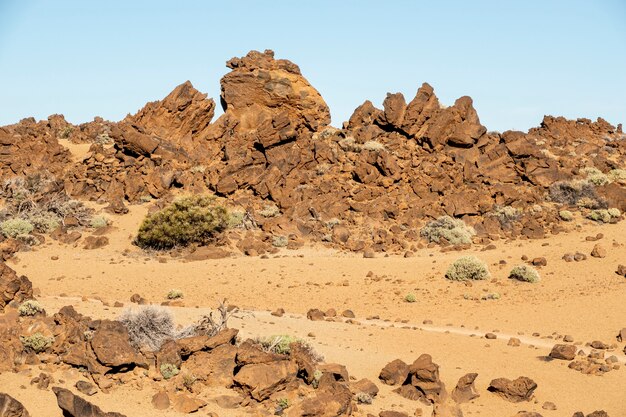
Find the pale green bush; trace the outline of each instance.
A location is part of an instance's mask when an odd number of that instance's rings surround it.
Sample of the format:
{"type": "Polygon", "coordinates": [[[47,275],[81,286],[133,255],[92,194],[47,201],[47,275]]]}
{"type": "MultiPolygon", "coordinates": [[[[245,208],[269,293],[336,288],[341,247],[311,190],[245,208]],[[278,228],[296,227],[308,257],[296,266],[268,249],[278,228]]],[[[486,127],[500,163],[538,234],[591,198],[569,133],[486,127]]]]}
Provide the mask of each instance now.
{"type": "Polygon", "coordinates": [[[109,219],[105,216],[99,215],[101,216],[95,216],[91,219],[90,223],[90,227],[96,229],[103,228],[109,225],[109,219]]]}
{"type": "Polygon", "coordinates": [[[162,375],[166,380],[171,378],[179,374],[180,370],[179,369],[175,364],[167,363],[163,363],[160,367],[160,371],[162,375]]]}
{"type": "Polygon", "coordinates": [[[540,281],[540,275],[536,269],[528,265],[518,265],[511,270],[509,274],[509,278],[531,283],[535,283],[540,281]]]}
{"type": "Polygon", "coordinates": [[[372,140],[365,142],[362,146],[362,150],[373,151],[377,152],[385,150],[385,146],[381,143],[373,140],[372,140]]]}
{"type": "Polygon", "coordinates": [[[356,394],[355,398],[358,404],[372,404],[373,401],[372,396],[364,392],[360,392],[356,394]]]}
{"type": "Polygon", "coordinates": [[[415,303],[417,300],[416,295],[412,293],[408,293],[405,297],[404,300],[409,303],[415,303]]]}
{"type": "Polygon", "coordinates": [[[276,217],[280,215],[280,209],[275,205],[265,205],[263,209],[258,212],[262,217],[269,218],[276,217]]]}
{"type": "Polygon", "coordinates": [[[588,167],[582,170],[587,176],[587,181],[597,186],[600,186],[609,183],[610,181],[609,177],[596,168],[588,167]]]}
{"type": "Polygon", "coordinates": [[[614,208],[615,209],[604,209],[592,210],[589,214],[588,212],[587,218],[598,222],[609,223],[612,218],[618,218],[621,214],[618,209],[614,208]]]}
{"type": "Polygon", "coordinates": [[[180,299],[184,297],[184,295],[182,291],[178,289],[173,289],[169,291],[167,295],[167,298],[171,300],[176,299],[180,299]]]}
{"type": "Polygon", "coordinates": [[[574,217],[572,212],[567,210],[562,210],[560,211],[559,212],[559,216],[562,220],[567,221],[572,221],[574,217]]]}
{"type": "Polygon", "coordinates": [[[450,280],[460,281],[471,280],[484,280],[490,276],[488,269],[485,263],[484,263],[474,256],[464,256],[454,261],[447,270],[445,277],[450,280]]]}
{"type": "Polygon", "coordinates": [[[51,212],[42,212],[44,213],[35,214],[28,216],[28,220],[33,226],[36,231],[43,233],[48,233],[56,229],[60,226],[60,220],[58,216],[51,212]]]}
{"type": "Polygon", "coordinates": [[[54,342],[54,337],[45,337],[41,332],[37,332],[29,336],[20,336],[20,340],[25,348],[33,351],[36,353],[40,353],[51,347],[54,342]]]}
{"type": "Polygon", "coordinates": [[[618,183],[626,182],[626,169],[614,169],[610,171],[609,171],[607,175],[610,180],[614,182],[620,182],[618,183]]]}
{"type": "Polygon", "coordinates": [[[44,312],[44,308],[35,300],[28,300],[23,302],[18,309],[19,316],[33,316],[39,313],[44,312]]]}
{"type": "Polygon", "coordinates": [[[6,237],[16,238],[19,235],[26,235],[31,233],[34,229],[33,224],[26,220],[18,218],[12,218],[4,221],[0,223],[0,232],[6,237]]]}
{"type": "Polygon", "coordinates": [[[471,243],[471,239],[475,234],[473,228],[467,226],[462,220],[454,219],[449,216],[442,216],[437,219],[430,222],[420,230],[420,235],[425,238],[430,242],[440,243],[441,238],[443,238],[453,245],[460,244],[466,244],[471,243]]]}
{"type": "Polygon", "coordinates": [[[274,236],[272,240],[272,245],[279,248],[286,247],[288,244],[288,240],[287,236],[274,236]]]}
{"type": "Polygon", "coordinates": [[[609,215],[613,218],[617,218],[621,216],[621,211],[617,208],[609,208],[607,211],[609,215]]]}

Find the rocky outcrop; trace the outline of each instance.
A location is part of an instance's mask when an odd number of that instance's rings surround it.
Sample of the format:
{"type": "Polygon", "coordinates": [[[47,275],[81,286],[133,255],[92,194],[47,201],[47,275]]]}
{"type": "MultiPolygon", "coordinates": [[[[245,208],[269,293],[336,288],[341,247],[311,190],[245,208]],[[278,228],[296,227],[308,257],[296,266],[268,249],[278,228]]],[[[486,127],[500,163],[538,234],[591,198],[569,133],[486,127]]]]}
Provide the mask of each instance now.
{"type": "Polygon", "coordinates": [[[451,396],[454,401],[458,403],[463,403],[468,402],[475,398],[480,397],[474,385],[475,380],[479,374],[475,373],[469,373],[460,378],[456,386],[452,392],[451,396]]]}
{"type": "Polygon", "coordinates": [[[0,417],[30,417],[30,415],[22,403],[15,399],[9,395],[4,393],[0,393],[0,417]]]}
{"type": "Polygon", "coordinates": [[[506,378],[498,378],[491,381],[488,390],[511,402],[515,402],[530,401],[537,386],[537,384],[531,379],[527,377],[520,377],[514,380],[510,380],[506,378]]]}
{"type": "Polygon", "coordinates": [[[76,395],[66,389],[59,387],[53,387],[52,389],[57,398],[57,403],[63,412],[63,416],[74,417],[125,417],[124,415],[116,412],[104,412],[98,407],[76,395]]]}

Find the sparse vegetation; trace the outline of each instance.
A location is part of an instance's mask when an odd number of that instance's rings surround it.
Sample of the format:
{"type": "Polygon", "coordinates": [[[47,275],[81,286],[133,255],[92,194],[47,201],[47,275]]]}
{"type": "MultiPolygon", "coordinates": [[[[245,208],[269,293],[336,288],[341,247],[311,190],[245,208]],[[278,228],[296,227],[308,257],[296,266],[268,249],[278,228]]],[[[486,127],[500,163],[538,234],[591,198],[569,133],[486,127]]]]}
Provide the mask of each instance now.
{"type": "Polygon", "coordinates": [[[415,294],[411,293],[409,293],[404,297],[404,301],[410,303],[415,303],[417,300],[415,294]]]}
{"type": "Polygon", "coordinates": [[[575,180],[577,181],[563,181],[554,183],[549,189],[549,198],[554,202],[571,206],[574,206],[590,208],[604,208],[607,204],[599,198],[595,191],[595,186],[591,183],[587,181],[575,180]]]}
{"type": "Polygon", "coordinates": [[[358,392],[355,397],[358,404],[372,404],[373,400],[371,396],[368,394],[364,392],[358,392]]]}
{"type": "Polygon", "coordinates": [[[192,328],[186,328],[180,331],[176,330],[173,317],[170,311],[166,308],[154,306],[145,306],[135,310],[126,310],[118,320],[127,328],[131,344],[137,348],[146,348],[152,351],[158,351],[163,343],[167,340],[194,335],[196,331],[192,328]]]}
{"type": "Polygon", "coordinates": [[[278,407],[282,410],[286,409],[290,407],[290,403],[288,399],[286,398],[280,398],[277,403],[277,407],[278,407]]]}
{"type": "Polygon", "coordinates": [[[229,210],[228,216],[227,227],[228,228],[235,228],[243,226],[244,218],[246,214],[246,212],[242,210],[229,210]]]}
{"type": "Polygon", "coordinates": [[[172,300],[178,299],[182,299],[184,296],[183,292],[181,290],[177,289],[173,289],[169,291],[167,295],[167,299],[172,300]]]}
{"type": "Polygon", "coordinates": [[[626,183],[626,169],[614,169],[610,171],[609,171],[607,175],[610,181],[615,182],[622,183],[626,183]]]}
{"type": "Polygon", "coordinates": [[[540,276],[537,270],[531,266],[527,265],[518,265],[511,270],[509,274],[509,278],[531,283],[535,283],[540,281],[540,276]]]}
{"type": "Polygon", "coordinates": [[[385,146],[381,143],[374,140],[371,140],[364,143],[361,148],[362,150],[373,151],[377,152],[385,150],[385,146]]]}
{"type": "Polygon", "coordinates": [[[169,363],[165,363],[160,365],[160,371],[164,379],[169,379],[179,374],[180,372],[179,368],[174,364],[169,363]]]}
{"type": "Polygon", "coordinates": [[[586,175],[586,180],[592,184],[596,186],[600,186],[609,183],[610,181],[609,177],[596,168],[591,167],[587,167],[582,170],[586,175]]]}
{"type": "Polygon", "coordinates": [[[0,231],[5,237],[9,237],[14,238],[20,235],[28,235],[35,229],[32,223],[26,220],[18,218],[14,218],[3,221],[0,225],[0,231]]]}
{"type": "Polygon", "coordinates": [[[619,209],[615,208],[609,209],[598,209],[590,211],[587,216],[588,218],[597,222],[609,223],[612,219],[621,217],[621,213],[619,209]]]}
{"type": "Polygon", "coordinates": [[[453,262],[448,269],[445,275],[446,278],[450,280],[460,281],[471,280],[484,280],[490,276],[487,266],[477,258],[473,256],[466,256],[458,259],[453,262]]]}
{"type": "Polygon", "coordinates": [[[313,380],[311,384],[313,387],[313,388],[317,389],[319,385],[320,379],[322,378],[323,374],[320,370],[315,370],[313,374],[313,380]]]}
{"type": "Polygon", "coordinates": [[[288,240],[287,236],[281,236],[274,236],[272,240],[272,245],[279,248],[286,247],[288,244],[288,240]]]}
{"type": "Polygon", "coordinates": [[[90,226],[92,228],[97,229],[107,227],[109,224],[109,220],[106,216],[98,215],[100,216],[95,216],[91,219],[90,226]]]}
{"type": "Polygon", "coordinates": [[[179,199],[163,209],[147,216],[140,226],[136,242],[142,248],[169,249],[178,246],[187,246],[191,244],[207,244],[215,240],[217,235],[227,228],[229,219],[228,212],[223,206],[218,204],[215,198],[208,196],[192,196],[179,199]]]}
{"type": "Polygon", "coordinates": [[[276,217],[280,215],[280,210],[277,206],[272,204],[273,205],[268,205],[264,206],[264,208],[258,212],[262,217],[269,218],[276,217]]]}
{"type": "Polygon", "coordinates": [[[40,353],[46,350],[51,347],[54,342],[54,336],[46,337],[41,332],[37,332],[29,336],[20,336],[20,340],[23,344],[24,348],[32,351],[36,353],[40,353]]]}
{"type": "Polygon", "coordinates": [[[279,354],[289,355],[291,352],[291,345],[295,343],[299,344],[304,350],[306,350],[315,361],[319,362],[323,360],[323,356],[316,352],[310,344],[304,340],[290,335],[276,335],[265,338],[257,338],[256,341],[264,351],[279,354]]]}
{"type": "Polygon", "coordinates": [[[510,227],[512,223],[516,222],[520,219],[522,215],[522,211],[520,209],[509,206],[498,206],[490,215],[495,216],[503,227],[510,227]]]}
{"type": "Polygon", "coordinates": [[[454,219],[448,216],[443,216],[430,222],[420,230],[420,234],[430,242],[440,243],[442,238],[454,245],[459,244],[468,244],[472,242],[471,238],[476,234],[472,227],[468,227],[461,219],[454,219]]]}
{"type": "Polygon", "coordinates": [[[559,216],[562,220],[567,221],[572,221],[574,217],[572,212],[567,210],[562,210],[560,211],[559,212],[559,216]]]}
{"type": "Polygon", "coordinates": [[[23,302],[18,309],[19,316],[33,316],[39,313],[44,313],[44,308],[35,300],[28,300],[23,302]]]}

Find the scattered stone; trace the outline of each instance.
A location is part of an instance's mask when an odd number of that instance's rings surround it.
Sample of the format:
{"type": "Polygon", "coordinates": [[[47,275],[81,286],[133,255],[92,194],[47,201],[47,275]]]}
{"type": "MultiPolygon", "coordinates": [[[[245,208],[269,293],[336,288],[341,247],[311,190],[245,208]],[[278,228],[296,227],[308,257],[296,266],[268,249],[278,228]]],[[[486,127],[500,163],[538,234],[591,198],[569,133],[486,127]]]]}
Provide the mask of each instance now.
{"type": "Polygon", "coordinates": [[[406,363],[399,359],[396,359],[386,365],[381,371],[379,375],[379,379],[384,383],[388,385],[400,385],[405,383],[409,374],[409,367],[406,363]]]}
{"type": "Polygon", "coordinates": [[[68,390],[60,387],[53,387],[52,389],[57,398],[58,405],[63,411],[65,417],[125,417],[124,415],[114,412],[104,412],[98,407],[75,395],[68,390]]]}
{"type": "Polygon", "coordinates": [[[626,277],[626,265],[624,265],[620,264],[620,266],[619,264],[616,270],[616,273],[621,276],[626,277]]]}
{"type": "Polygon", "coordinates": [[[4,393],[0,393],[0,417],[30,417],[30,415],[23,405],[17,400],[9,395],[4,393]]]}
{"type": "Polygon", "coordinates": [[[607,254],[607,252],[605,248],[601,245],[600,244],[596,244],[593,248],[591,254],[592,257],[599,258],[605,258],[607,254]]]}
{"type": "Polygon", "coordinates": [[[547,410],[553,410],[551,411],[557,410],[557,409],[556,405],[552,402],[544,402],[543,406],[542,404],[542,409],[547,410]]]}
{"type": "Polygon", "coordinates": [[[450,395],[455,402],[460,403],[468,402],[475,398],[479,397],[479,396],[474,385],[475,380],[479,374],[476,373],[469,373],[460,378],[456,386],[450,395]]]}
{"type": "Polygon", "coordinates": [[[307,313],[307,318],[312,321],[323,321],[325,318],[325,313],[318,309],[310,309],[307,313]]]}
{"type": "Polygon", "coordinates": [[[96,394],[98,391],[96,387],[93,383],[87,381],[81,380],[80,380],[76,382],[75,386],[78,391],[88,396],[92,396],[96,394]]]}
{"type": "Polygon", "coordinates": [[[545,257],[535,257],[537,258],[532,258],[534,259],[530,262],[535,266],[545,266],[547,265],[547,261],[545,257]]]}
{"type": "Polygon", "coordinates": [[[508,342],[507,345],[509,346],[518,347],[522,344],[521,343],[520,339],[513,337],[511,337],[508,342]]]}
{"type": "Polygon", "coordinates": [[[497,335],[493,333],[486,333],[485,336],[486,339],[491,339],[489,340],[497,339],[497,335]]]}
{"type": "Polygon", "coordinates": [[[277,309],[271,313],[272,316],[281,317],[284,315],[285,311],[283,308],[279,308],[277,309]]]}
{"type": "Polygon", "coordinates": [[[506,378],[498,378],[491,381],[487,391],[493,392],[508,401],[515,402],[530,401],[533,395],[534,390],[537,388],[537,384],[531,379],[527,377],[520,377],[515,380],[510,380],[506,378]]]}
{"type": "Polygon", "coordinates": [[[560,360],[565,360],[569,361],[574,359],[576,355],[576,349],[577,349],[575,345],[559,344],[555,344],[550,352],[549,357],[560,360]]]}
{"type": "Polygon", "coordinates": [[[353,311],[348,309],[342,312],[342,316],[345,318],[355,318],[355,315],[353,311]]]}

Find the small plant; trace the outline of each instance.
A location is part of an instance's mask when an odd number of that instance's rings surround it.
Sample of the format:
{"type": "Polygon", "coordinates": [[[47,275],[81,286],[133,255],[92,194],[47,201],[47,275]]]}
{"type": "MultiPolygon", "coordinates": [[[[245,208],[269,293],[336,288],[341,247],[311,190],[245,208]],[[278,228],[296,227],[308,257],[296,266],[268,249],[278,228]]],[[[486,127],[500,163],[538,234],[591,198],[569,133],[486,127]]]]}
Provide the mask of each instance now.
{"type": "Polygon", "coordinates": [[[172,339],[179,337],[174,325],[174,319],[170,311],[166,308],[153,306],[144,306],[134,310],[127,310],[120,316],[119,320],[128,330],[130,342],[135,348],[147,348],[152,351],[158,351],[163,343],[167,340],[172,339]]]}
{"type": "Polygon", "coordinates": [[[73,128],[70,126],[66,126],[66,127],[62,129],[59,133],[59,137],[62,139],[66,139],[69,138],[73,131],[73,128]]]}
{"type": "Polygon", "coordinates": [[[22,303],[18,309],[19,316],[35,316],[36,314],[43,313],[45,309],[35,300],[28,300],[22,303]]]}
{"type": "Polygon", "coordinates": [[[182,381],[183,385],[187,390],[191,391],[194,383],[198,380],[198,378],[192,374],[187,374],[187,373],[182,376],[182,381]]]}
{"type": "Polygon", "coordinates": [[[486,294],[481,297],[482,300],[497,300],[501,298],[501,296],[499,293],[495,292],[494,293],[490,293],[486,294]]]}
{"type": "Polygon", "coordinates": [[[626,183],[626,169],[614,169],[610,171],[609,171],[607,175],[610,180],[610,181],[615,182],[622,183],[626,183]]]}
{"type": "Polygon", "coordinates": [[[206,166],[202,165],[195,165],[190,168],[190,172],[193,173],[204,173],[206,170],[206,166]]]}
{"type": "Polygon", "coordinates": [[[98,134],[94,141],[95,144],[102,145],[107,145],[113,142],[113,139],[107,134],[109,133],[100,133],[102,134],[98,134]]]}
{"type": "Polygon", "coordinates": [[[91,219],[90,223],[90,227],[96,229],[107,227],[109,224],[109,220],[107,217],[103,216],[99,215],[101,216],[95,216],[91,219]]]}
{"type": "Polygon", "coordinates": [[[20,340],[25,348],[32,351],[36,353],[40,353],[46,350],[51,347],[54,342],[54,337],[45,337],[41,332],[37,332],[29,336],[20,336],[20,340]]]}
{"type": "Polygon", "coordinates": [[[417,300],[415,294],[411,293],[408,293],[404,298],[405,302],[410,303],[415,303],[417,300]]]}
{"type": "Polygon", "coordinates": [[[290,401],[286,398],[282,398],[277,401],[277,408],[280,408],[280,410],[284,410],[290,407],[290,401]]]}
{"type": "Polygon", "coordinates": [[[601,186],[610,182],[609,177],[596,168],[588,167],[581,170],[587,174],[587,181],[596,186],[601,186]]]}
{"type": "Polygon", "coordinates": [[[587,216],[590,219],[599,222],[608,223],[614,218],[620,218],[621,214],[620,210],[616,208],[609,209],[599,209],[591,211],[587,216]]]}
{"type": "Polygon", "coordinates": [[[178,199],[165,208],[153,214],[146,216],[139,229],[136,242],[141,248],[168,249],[178,246],[187,246],[191,244],[207,244],[215,240],[217,235],[227,228],[229,217],[226,209],[217,203],[215,198],[208,196],[193,196],[178,199]]]}
{"type": "Polygon", "coordinates": [[[489,277],[490,275],[486,265],[476,257],[472,256],[466,256],[458,259],[453,262],[448,269],[445,275],[446,278],[450,280],[460,281],[471,280],[483,280],[489,277]]]}
{"type": "Polygon", "coordinates": [[[14,218],[3,221],[0,225],[0,232],[6,237],[16,238],[19,235],[28,235],[35,229],[32,223],[26,220],[18,218],[14,218]]]}
{"type": "Polygon", "coordinates": [[[355,398],[356,398],[358,404],[372,404],[373,401],[372,396],[364,392],[360,392],[358,393],[357,393],[355,398]]]}
{"type": "Polygon", "coordinates": [[[512,223],[517,221],[521,218],[522,212],[521,210],[510,206],[505,206],[503,207],[497,207],[492,214],[494,216],[497,218],[503,227],[510,227],[512,223]]]}
{"type": "Polygon", "coordinates": [[[549,191],[549,197],[554,202],[571,206],[574,206],[590,208],[602,208],[606,203],[597,196],[594,184],[587,181],[577,180],[579,181],[565,181],[557,182],[550,186],[549,191]]]}
{"type": "Polygon", "coordinates": [[[235,228],[242,227],[244,222],[244,218],[246,214],[246,212],[242,210],[231,210],[233,211],[229,211],[227,225],[228,228],[235,228]]]}
{"type": "Polygon", "coordinates": [[[442,238],[454,245],[459,244],[467,244],[471,243],[471,239],[475,232],[473,228],[469,227],[461,220],[452,218],[448,216],[443,216],[430,222],[420,230],[420,234],[430,242],[440,243],[442,238]]]}
{"type": "Polygon", "coordinates": [[[50,212],[42,212],[44,213],[34,214],[29,216],[28,220],[33,226],[35,230],[41,233],[48,233],[58,228],[60,224],[58,216],[50,212]]]}
{"type": "Polygon", "coordinates": [[[381,143],[373,140],[372,140],[365,142],[362,146],[362,150],[373,151],[377,152],[385,150],[385,146],[381,143]]]}
{"type": "Polygon", "coordinates": [[[268,338],[260,339],[259,342],[264,351],[278,354],[282,354],[286,355],[290,354],[291,350],[291,344],[296,342],[304,344],[307,343],[303,340],[290,335],[276,335],[268,338]]]}
{"type": "Polygon", "coordinates": [[[167,299],[173,300],[178,299],[182,299],[184,296],[183,292],[181,290],[177,289],[173,289],[169,291],[167,295],[167,299]]]}
{"type": "Polygon", "coordinates": [[[265,205],[263,209],[258,212],[262,217],[269,218],[276,217],[280,215],[280,209],[275,205],[265,205]]]}
{"type": "Polygon", "coordinates": [[[535,283],[540,281],[540,275],[536,269],[528,265],[518,265],[511,270],[509,274],[509,278],[531,283],[535,283]]]}
{"type": "Polygon", "coordinates": [[[164,379],[169,379],[179,374],[180,371],[178,367],[174,364],[169,363],[165,363],[160,365],[160,371],[164,379]]]}
{"type": "Polygon", "coordinates": [[[274,236],[272,240],[272,245],[279,248],[286,247],[288,244],[288,240],[287,236],[274,236]]]}
{"type": "Polygon", "coordinates": [[[567,210],[563,210],[559,211],[559,217],[564,221],[572,221],[574,217],[572,212],[567,210]]]}

